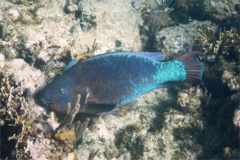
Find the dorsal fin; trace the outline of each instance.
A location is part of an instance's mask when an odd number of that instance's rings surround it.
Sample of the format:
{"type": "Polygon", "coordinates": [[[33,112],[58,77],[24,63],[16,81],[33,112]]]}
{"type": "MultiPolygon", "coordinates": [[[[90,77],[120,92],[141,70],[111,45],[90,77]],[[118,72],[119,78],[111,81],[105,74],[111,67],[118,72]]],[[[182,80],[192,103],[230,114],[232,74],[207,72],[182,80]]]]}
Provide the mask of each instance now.
{"type": "Polygon", "coordinates": [[[85,61],[92,60],[94,58],[106,57],[114,55],[115,56],[127,56],[125,55],[132,56],[144,57],[146,58],[157,61],[161,61],[165,60],[166,56],[165,54],[158,52],[111,52],[107,53],[98,55],[85,59],[85,61]]]}
{"type": "Polygon", "coordinates": [[[73,59],[64,67],[63,72],[67,71],[69,69],[76,64],[77,64],[78,60],[79,59],[73,59]]]}
{"type": "Polygon", "coordinates": [[[149,59],[157,61],[161,61],[165,60],[166,56],[165,54],[158,52],[111,52],[109,53],[102,54],[94,56],[93,55],[92,57],[93,53],[90,53],[77,56],[77,57],[69,62],[67,66],[64,67],[63,72],[67,71],[70,68],[76,64],[77,64],[78,61],[85,60],[91,60],[91,58],[103,57],[107,56],[105,57],[113,55],[117,56],[117,55],[121,56],[125,55],[134,56],[144,57],[149,59]]]}
{"type": "Polygon", "coordinates": [[[67,66],[64,67],[63,72],[67,71],[67,70],[76,64],[77,64],[77,62],[85,59],[89,57],[93,56],[93,53],[89,53],[85,54],[82,54],[76,57],[76,58],[71,60],[67,65],[67,66]]]}
{"type": "MultiPolygon", "coordinates": [[[[162,61],[165,60],[166,56],[165,54],[158,52],[126,52],[126,54],[129,54],[141,56],[154,60],[158,61],[162,61]]],[[[125,53],[124,51],[123,53],[125,53]]]]}

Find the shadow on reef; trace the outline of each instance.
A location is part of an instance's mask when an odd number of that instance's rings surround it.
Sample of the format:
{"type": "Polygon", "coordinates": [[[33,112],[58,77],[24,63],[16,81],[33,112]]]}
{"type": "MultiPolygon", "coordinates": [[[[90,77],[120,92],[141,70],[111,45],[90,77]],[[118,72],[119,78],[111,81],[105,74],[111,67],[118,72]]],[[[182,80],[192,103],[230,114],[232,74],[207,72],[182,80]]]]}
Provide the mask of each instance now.
{"type": "Polygon", "coordinates": [[[167,100],[163,101],[164,100],[160,99],[157,101],[162,104],[159,106],[166,106],[164,107],[156,107],[154,111],[156,114],[156,119],[155,117],[152,121],[152,124],[148,131],[151,132],[157,132],[163,128],[164,127],[163,125],[165,120],[164,113],[165,113],[171,108],[174,106],[176,106],[177,98],[177,90],[175,88],[171,87],[170,87],[168,91],[169,92],[169,96],[171,96],[172,101],[167,100]],[[167,106],[172,106],[170,107],[167,106]]]}
{"type": "Polygon", "coordinates": [[[233,119],[234,111],[236,107],[239,103],[239,100],[233,100],[234,95],[222,99],[221,100],[217,98],[211,100],[204,113],[205,113],[206,122],[207,122],[202,133],[202,137],[198,140],[200,141],[202,145],[203,154],[199,158],[227,158],[233,158],[235,155],[231,153],[231,156],[229,157],[225,151],[228,147],[233,153],[234,149],[239,148],[239,131],[233,123],[233,119]]]}
{"type": "MultiPolygon", "coordinates": [[[[239,70],[237,66],[239,66],[239,59],[231,49],[226,56],[221,51],[217,56],[217,60],[213,63],[206,64],[204,79],[205,85],[208,90],[212,95],[212,97],[208,105],[203,110],[203,116],[205,120],[204,128],[202,132],[202,135],[198,141],[199,141],[202,146],[202,154],[200,154],[198,158],[203,159],[215,158],[218,159],[238,159],[239,155],[239,151],[237,151],[239,148],[239,129],[234,124],[234,111],[238,108],[240,101],[240,95],[236,86],[238,85],[230,81],[230,80],[224,83],[224,76],[225,72],[234,72],[235,74],[239,74],[239,70]]],[[[233,76],[231,79],[233,80],[233,76]]]]}
{"type": "MultiPolygon", "coordinates": [[[[12,160],[15,160],[16,158],[16,150],[14,149],[16,144],[16,141],[10,141],[8,140],[9,136],[9,135],[13,135],[14,134],[19,133],[19,131],[21,128],[22,127],[18,127],[14,128],[8,125],[12,123],[10,123],[7,121],[6,120],[4,126],[1,127],[0,136],[1,136],[0,149],[1,147],[0,155],[0,159],[5,159],[7,157],[12,160]]],[[[0,118],[4,119],[6,118],[2,117],[0,118]]]]}
{"type": "Polygon", "coordinates": [[[235,2],[234,4],[228,5],[226,4],[228,3],[232,3],[231,0],[227,2],[223,0],[214,0],[210,1],[206,0],[175,0],[173,4],[170,6],[174,8],[173,12],[171,12],[170,16],[176,21],[180,23],[187,23],[193,19],[201,20],[202,21],[209,20],[216,23],[218,25],[224,30],[231,30],[231,28],[236,28],[236,31],[239,35],[240,31],[239,25],[240,11],[240,4],[235,2]],[[233,8],[229,6],[234,5],[233,8]]]}
{"type": "Polygon", "coordinates": [[[141,128],[138,128],[139,126],[132,124],[133,125],[128,125],[124,130],[120,130],[115,136],[117,137],[115,141],[115,145],[120,149],[121,148],[125,148],[130,151],[131,157],[133,159],[138,159],[142,157],[143,155],[143,149],[144,149],[142,136],[140,136],[136,135],[136,131],[137,131],[141,128]]]}
{"type": "Polygon", "coordinates": [[[15,82],[10,78],[1,72],[0,73],[0,118],[4,123],[4,124],[0,126],[0,135],[1,133],[0,142],[1,153],[0,158],[3,159],[9,158],[11,159],[15,159],[18,154],[20,154],[21,150],[24,150],[24,142],[30,131],[30,126],[28,129],[28,125],[31,125],[31,119],[28,113],[28,110],[22,110],[20,109],[25,107],[27,103],[25,98],[27,95],[27,91],[23,89],[21,83],[17,83],[15,82]],[[28,124],[24,123],[26,122],[30,123],[28,124]]]}
{"type": "MultiPolygon", "coordinates": [[[[116,139],[115,140],[115,144],[119,151],[118,155],[121,155],[121,152],[126,152],[123,150],[124,148],[130,151],[131,159],[141,159],[144,157],[144,153],[146,149],[146,140],[147,136],[139,134],[144,127],[142,126],[145,126],[140,123],[142,122],[137,122],[131,124],[127,126],[123,129],[118,131],[115,135],[116,139]]],[[[158,103],[156,107],[152,108],[152,112],[156,114],[155,118],[151,120],[150,124],[151,124],[149,129],[148,127],[147,134],[152,134],[148,132],[159,134],[158,132],[165,126],[163,126],[165,119],[165,118],[164,114],[169,110],[169,106],[175,106],[176,104],[177,99],[172,98],[177,96],[177,91],[173,88],[171,88],[169,92],[169,96],[171,96],[171,100],[167,99],[168,100],[164,100],[161,98],[157,99],[158,103]]],[[[146,119],[145,115],[140,115],[140,119],[146,119]]]]}

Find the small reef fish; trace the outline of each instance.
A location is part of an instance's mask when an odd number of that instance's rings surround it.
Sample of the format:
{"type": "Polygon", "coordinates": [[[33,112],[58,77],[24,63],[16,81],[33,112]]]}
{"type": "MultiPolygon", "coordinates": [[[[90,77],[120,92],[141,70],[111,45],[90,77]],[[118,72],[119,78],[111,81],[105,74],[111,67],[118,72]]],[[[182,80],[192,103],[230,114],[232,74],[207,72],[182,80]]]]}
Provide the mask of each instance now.
{"type": "Polygon", "coordinates": [[[55,50],[59,50],[61,47],[62,46],[53,45],[51,46],[50,46],[46,49],[57,51],[55,50]]]}
{"type": "Polygon", "coordinates": [[[82,21],[80,21],[80,27],[83,32],[85,31],[85,29],[84,22],[82,21]]]}
{"type": "Polygon", "coordinates": [[[81,1],[79,0],[78,5],[78,12],[80,12],[81,13],[80,18],[80,27],[83,32],[85,31],[85,27],[84,22],[85,24],[83,14],[83,9],[81,5],[81,1]]]}
{"type": "Polygon", "coordinates": [[[67,113],[67,103],[76,104],[77,94],[81,95],[79,112],[91,113],[101,115],[111,114],[115,108],[117,108],[127,104],[142,95],[157,88],[166,87],[168,82],[187,82],[194,83],[192,82],[203,84],[202,80],[202,76],[204,69],[203,64],[199,61],[198,56],[203,55],[201,52],[193,51],[182,55],[173,60],[167,61],[162,61],[165,59],[165,55],[161,53],[151,52],[119,52],[103,54],[77,61],[77,63],[73,64],[60,75],[37,94],[43,104],[47,106],[52,110],[58,112],[67,113]]]}

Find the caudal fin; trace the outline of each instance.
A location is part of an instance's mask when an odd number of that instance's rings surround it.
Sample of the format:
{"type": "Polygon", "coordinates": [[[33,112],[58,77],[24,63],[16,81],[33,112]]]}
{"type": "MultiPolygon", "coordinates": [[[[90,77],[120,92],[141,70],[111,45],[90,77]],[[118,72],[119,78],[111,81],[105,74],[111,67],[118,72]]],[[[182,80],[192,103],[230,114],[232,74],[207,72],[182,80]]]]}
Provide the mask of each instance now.
{"type": "Polygon", "coordinates": [[[202,78],[203,70],[204,72],[204,67],[203,65],[199,60],[198,56],[200,56],[204,54],[198,51],[193,51],[182,55],[176,58],[176,60],[178,60],[184,63],[187,74],[186,81],[189,82],[198,83],[203,84],[202,78]]]}

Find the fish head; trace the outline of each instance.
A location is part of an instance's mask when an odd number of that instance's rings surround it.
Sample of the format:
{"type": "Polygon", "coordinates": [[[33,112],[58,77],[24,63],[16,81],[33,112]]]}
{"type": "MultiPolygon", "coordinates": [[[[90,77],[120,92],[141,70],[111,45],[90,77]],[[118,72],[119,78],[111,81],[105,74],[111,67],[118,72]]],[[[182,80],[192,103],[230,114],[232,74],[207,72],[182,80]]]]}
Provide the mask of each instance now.
{"type": "Polygon", "coordinates": [[[71,77],[68,77],[63,75],[58,77],[55,80],[50,83],[38,93],[37,98],[40,100],[43,105],[49,107],[51,110],[62,113],[66,113],[67,109],[68,103],[75,104],[77,99],[77,95],[80,94],[80,90],[79,88],[71,77]]]}

